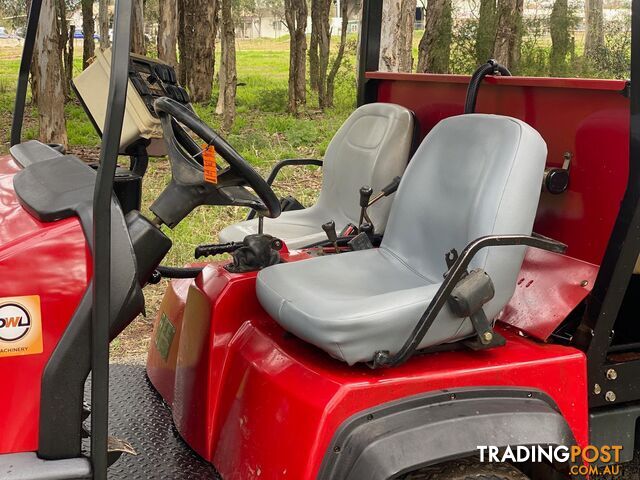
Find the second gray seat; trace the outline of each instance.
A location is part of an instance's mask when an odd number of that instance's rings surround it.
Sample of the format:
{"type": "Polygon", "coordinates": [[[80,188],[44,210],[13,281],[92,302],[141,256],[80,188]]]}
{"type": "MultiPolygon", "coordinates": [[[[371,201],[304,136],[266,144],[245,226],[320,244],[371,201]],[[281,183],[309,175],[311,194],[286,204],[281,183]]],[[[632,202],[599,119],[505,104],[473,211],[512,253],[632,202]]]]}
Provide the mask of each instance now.
{"type": "MultiPolygon", "coordinates": [[[[335,221],[337,232],[341,230],[349,223],[357,224],[359,217],[359,189],[365,185],[372,186],[375,195],[395,177],[402,175],[408,162],[414,133],[414,119],[411,111],[399,105],[383,103],[373,103],[359,107],[344,123],[330,142],[323,160],[323,176],[321,192],[316,204],[303,210],[283,212],[277,219],[264,219],[264,233],[283,239],[289,248],[299,248],[327,238],[321,224],[331,220],[335,221]]],[[[228,226],[219,233],[220,242],[242,241],[246,235],[257,233],[258,225],[256,218],[228,226]]],[[[378,201],[368,211],[377,233],[382,233],[385,228],[393,196],[378,201]]]]}
{"type": "MultiPolygon", "coordinates": [[[[547,151],[545,142],[535,130],[523,122],[509,117],[474,114],[447,118],[432,129],[412,159],[399,186],[381,247],[272,266],[259,273],[256,287],[259,301],[268,313],[286,330],[350,364],[372,360],[376,351],[397,352],[407,339],[443,281],[443,274],[447,269],[445,254],[454,247],[460,252],[473,240],[486,235],[513,234],[531,234],[539,199],[547,151]]],[[[471,262],[470,269],[481,268],[489,274],[495,286],[495,296],[483,307],[487,317],[493,320],[513,296],[526,247],[501,247],[482,249],[471,262]]],[[[474,333],[470,319],[457,317],[445,304],[418,348],[424,348],[468,337],[474,333]]]]}

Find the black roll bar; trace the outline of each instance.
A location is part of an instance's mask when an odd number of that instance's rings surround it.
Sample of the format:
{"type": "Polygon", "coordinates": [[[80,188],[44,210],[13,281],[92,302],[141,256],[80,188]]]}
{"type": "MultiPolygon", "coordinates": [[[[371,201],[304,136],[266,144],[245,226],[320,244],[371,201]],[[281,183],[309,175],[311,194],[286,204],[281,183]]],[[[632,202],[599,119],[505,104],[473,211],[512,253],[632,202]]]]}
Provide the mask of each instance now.
{"type": "Polygon", "coordinates": [[[377,95],[377,88],[371,88],[372,81],[366,78],[366,72],[371,71],[377,71],[379,68],[379,64],[381,37],[381,29],[383,0],[363,0],[359,53],[357,96],[357,105],[361,106],[365,104],[375,102],[377,95]]]}
{"type": "Polygon", "coordinates": [[[42,0],[32,0],[29,13],[24,45],[21,60],[18,77],[12,122],[10,145],[13,146],[21,142],[21,137],[29,78],[30,71],[34,50],[42,4],[42,0]]]}
{"type": "Polygon", "coordinates": [[[93,243],[94,247],[93,268],[93,277],[92,343],[91,358],[92,379],[91,388],[92,410],[91,453],[94,480],[106,480],[108,463],[107,452],[109,388],[109,328],[111,316],[111,207],[113,188],[125,111],[128,82],[129,58],[131,35],[132,0],[115,0],[114,30],[108,100],[100,153],[100,163],[97,174],[93,206],[93,243]]]}

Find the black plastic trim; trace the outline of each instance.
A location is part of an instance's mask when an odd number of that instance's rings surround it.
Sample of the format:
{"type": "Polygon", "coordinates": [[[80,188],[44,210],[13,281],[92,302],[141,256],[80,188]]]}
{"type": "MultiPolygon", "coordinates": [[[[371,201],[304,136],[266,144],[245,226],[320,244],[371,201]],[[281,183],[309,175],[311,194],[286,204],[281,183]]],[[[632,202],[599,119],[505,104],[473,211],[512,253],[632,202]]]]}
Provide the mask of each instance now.
{"type": "Polygon", "coordinates": [[[337,431],[326,453],[318,476],[318,480],[386,480],[422,467],[476,454],[478,445],[495,445],[499,447],[521,445],[573,445],[575,441],[572,432],[555,403],[545,392],[532,389],[493,387],[474,387],[454,390],[441,390],[398,400],[360,412],[346,420],[337,431]]]}
{"type": "Polygon", "coordinates": [[[623,447],[620,453],[620,463],[629,462],[633,460],[636,443],[636,432],[638,419],[640,418],[640,404],[631,404],[629,405],[605,408],[591,409],[589,419],[590,434],[589,436],[591,444],[596,446],[613,445],[620,445],[623,447]]]}
{"type": "MultiPolygon", "coordinates": [[[[56,346],[45,367],[42,378],[38,454],[41,458],[53,460],[77,457],[81,452],[83,388],[90,369],[91,351],[92,283],[86,291],[62,337],[56,346]]],[[[14,176],[14,190],[23,207],[41,222],[53,222],[74,216],[78,217],[91,250],[95,251],[93,232],[94,225],[93,196],[97,172],[72,155],[64,155],[52,159],[31,163],[14,176]]],[[[110,293],[110,313],[105,325],[109,338],[114,338],[128,322],[144,310],[144,300],[138,279],[136,258],[122,211],[113,193],[110,197],[110,268],[112,275],[107,289],[110,293]]]]}

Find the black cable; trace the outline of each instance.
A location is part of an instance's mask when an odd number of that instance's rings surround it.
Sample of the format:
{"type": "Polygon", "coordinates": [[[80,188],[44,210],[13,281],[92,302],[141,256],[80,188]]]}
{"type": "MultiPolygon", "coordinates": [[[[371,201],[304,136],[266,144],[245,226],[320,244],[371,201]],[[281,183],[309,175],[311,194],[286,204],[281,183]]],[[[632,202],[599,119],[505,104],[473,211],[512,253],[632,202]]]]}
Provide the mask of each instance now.
{"type": "Polygon", "coordinates": [[[204,267],[172,267],[159,265],[156,270],[162,277],[166,278],[183,279],[192,278],[196,278],[202,271],[204,267]]]}
{"type": "Polygon", "coordinates": [[[491,74],[494,75],[498,73],[503,76],[512,76],[509,70],[491,58],[487,62],[476,69],[471,78],[467,91],[464,108],[464,113],[467,114],[475,112],[477,98],[479,87],[484,77],[491,74]]]}

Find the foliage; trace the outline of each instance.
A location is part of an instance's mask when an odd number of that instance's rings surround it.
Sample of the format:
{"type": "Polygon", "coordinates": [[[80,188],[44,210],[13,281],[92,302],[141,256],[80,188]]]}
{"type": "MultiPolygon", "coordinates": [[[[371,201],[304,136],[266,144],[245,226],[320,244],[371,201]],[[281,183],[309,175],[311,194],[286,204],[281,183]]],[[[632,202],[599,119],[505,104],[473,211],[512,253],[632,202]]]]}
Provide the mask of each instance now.
{"type": "Polygon", "coordinates": [[[479,22],[477,18],[470,18],[468,19],[458,19],[454,20],[452,35],[451,56],[449,71],[455,74],[471,74],[478,66],[476,59],[476,37],[479,22]]]}
{"type": "Polygon", "coordinates": [[[630,29],[631,21],[629,12],[620,13],[611,20],[605,22],[604,30],[605,32],[605,41],[603,47],[596,50],[594,55],[589,58],[584,60],[582,75],[603,78],[612,78],[627,79],[630,75],[630,61],[631,39],[630,29]]]}

